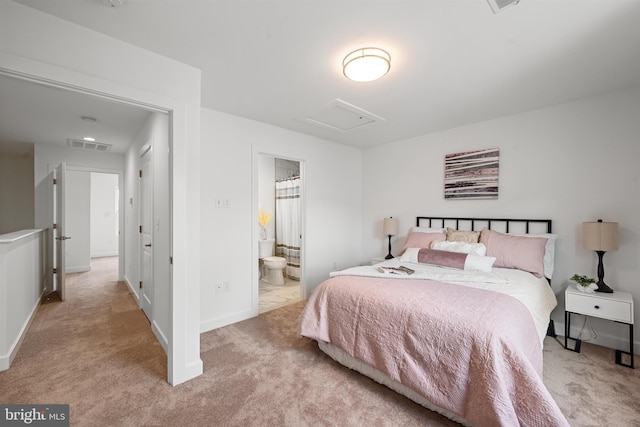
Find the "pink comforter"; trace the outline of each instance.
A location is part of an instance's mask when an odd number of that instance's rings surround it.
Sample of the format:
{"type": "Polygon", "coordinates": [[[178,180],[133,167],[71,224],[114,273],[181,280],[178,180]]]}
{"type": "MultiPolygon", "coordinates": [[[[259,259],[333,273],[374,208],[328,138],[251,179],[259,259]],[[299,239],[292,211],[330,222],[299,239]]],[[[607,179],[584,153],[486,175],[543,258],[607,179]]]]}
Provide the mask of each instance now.
{"type": "Polygon", "coordinates": [[[426,280],[397,280],[382,278],[339,276],[323,282],[311,296],[300,318],[300,335],[330,343],[408,387],[434,404],[451,412],[477,426],[569,426],[566,420],[542,381],[542,350],[531,316],[523,304],[513,297],[495,292],[426,280]]]}

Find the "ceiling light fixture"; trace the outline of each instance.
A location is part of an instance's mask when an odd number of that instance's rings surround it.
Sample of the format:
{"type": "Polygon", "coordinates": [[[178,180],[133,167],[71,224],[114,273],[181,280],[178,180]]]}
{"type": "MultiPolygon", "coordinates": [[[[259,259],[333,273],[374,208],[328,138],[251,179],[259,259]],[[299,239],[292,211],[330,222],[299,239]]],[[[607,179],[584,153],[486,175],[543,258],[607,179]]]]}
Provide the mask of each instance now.
{"type": "Polygon", "coordinates": [[[91,137],[83,137],[84,142],[85,141],[94,142],[96,141],[95,138],[91,137]]]}
{"type": "Polygon", "coordinates": [[[85,122],[90,124],[94,124],[98,121],[95,118],[87,116],[82,116],[81,119],[85,122]]]}
{"type": "Polygon", "coordinates": [[[343,61],[343,72],[345,76],[351,80],[359,82],[367,82],[376,80],[382,77],[388,73],[390,69],[390,63],[391,59],[389,53],[382,49],[368,47],[370,48],[360,48],[348,54],[343,61]]]}

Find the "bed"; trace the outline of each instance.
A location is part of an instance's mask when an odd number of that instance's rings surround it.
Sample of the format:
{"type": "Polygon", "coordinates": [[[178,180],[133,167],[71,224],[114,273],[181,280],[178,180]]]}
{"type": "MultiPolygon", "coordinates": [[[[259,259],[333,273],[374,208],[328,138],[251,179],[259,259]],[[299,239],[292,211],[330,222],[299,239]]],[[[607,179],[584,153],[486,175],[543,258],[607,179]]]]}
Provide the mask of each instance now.
{"type": "Polygon", "coordinates": [[[395,258],[376,265],[354,267],[333,273],[314,290],[300,317],[299,334],[317,341],[320,349],[336,361],[381,383],[416,402],[461,424],[471,426],[568,426],[568,423],[542,381],[542,351],[545,334],[554,333],[549,315],[558,302],[549,284],[552,276],[556,235],[552,234],[551,220],[479,218],[424,217],[420,216],[408,234],[405,245],[395,258]],[[398,267],[411,270],[409,275],[398,267]]]}

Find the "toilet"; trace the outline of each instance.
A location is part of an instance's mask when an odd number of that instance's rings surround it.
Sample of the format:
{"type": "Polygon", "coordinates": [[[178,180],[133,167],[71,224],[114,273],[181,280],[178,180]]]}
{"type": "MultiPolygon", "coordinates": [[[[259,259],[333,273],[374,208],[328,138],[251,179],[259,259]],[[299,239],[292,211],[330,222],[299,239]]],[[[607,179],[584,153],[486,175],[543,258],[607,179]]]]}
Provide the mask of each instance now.
{"type": "Polygon", "coordinates": [[[265,240],[259,240],[260,275],[260,279],[272,285],[284,285],[284,276],[283,271],[287,264],[286,259],[282,257],[273,256],[273,254],[275,243],[275,239],[267,239],[265,240]]]}

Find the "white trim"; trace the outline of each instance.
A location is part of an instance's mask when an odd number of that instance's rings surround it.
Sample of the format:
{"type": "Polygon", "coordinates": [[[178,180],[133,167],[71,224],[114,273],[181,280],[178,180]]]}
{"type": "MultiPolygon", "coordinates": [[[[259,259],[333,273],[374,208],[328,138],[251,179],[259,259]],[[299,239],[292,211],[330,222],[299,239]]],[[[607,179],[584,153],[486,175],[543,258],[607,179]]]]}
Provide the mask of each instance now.
{"type": "Polygon", "coordinates": [[[0,355],[0,371],[7,370],[15,358],[22,343],[31,324],[34,319],[38,309],[44,296],[45,291],[43,290],[38,300],[32,309],[27,319],[23,325],[16,339],[10,348],[7,355],[0,355]]]}
{"type": "Polygon", "coordinates": [[[169,114],[170,178],[170,213],[171,219],[170,242],[170,253],[173,258],[169,276],[171,333],[167,350],[168,382],[174,386],[203,374],[203,365],[200,356],[199,318],[200,314],[199,297],[200,292],[199,271],[199,214],[192,211],[199,209],[199,201],[193,198],[192,191],[199,190],[197,179],[190,167],[197,160],[190,157],[193,148],[190,144],[198,144],[200,132],[199,100],[192,93],[178,99],[134,87],[118,82],[5,52],[0,52],[0,74],[19,78],[55,87],[79,92],[115,101],[122,102],[169,114]],[[195,215],[198,219],[194,225],[189,222],[195,215]],[[175,257],[173,253],[180,253],[181,257],[175,257]]]}
{"type": "Polygon", "coordinates": [[[200,328],[200,333],[204,333],[215,329],[233,324],[256,316],[252,307],[251,309],[247,309],[243,310],[221,317],[216,318],[212,320],[206,321],[201,323],[200,328]]]}
{"type": "MultiPolygon", "coordinates": [[[[300,256],[300,283],[301,299],[306,300],[309,294],[308,287],[306,253],[309,246],[307,242],[308,236],[306,225],[306,206],[307,202],[306,183],[306,157],[302,155],[297,155],[288,150],[284,153],[279,150],[266,150],[253,143],[252,148],[252,183],[251,212],[258,212],[259,204],[259,189],[258,180],[259,160],[260,156],[266,156],[299,162],[300,168],[301,223],[301,230],[302,236],[300,256]]],[[[251,317],[256,317],[259,313],[259,266],[258,247],[257,243],[259,232],[259,227],[257,221],[252,221],[252,227],[250,247],[252,248],[252,266],[251,317]]],[[[201,324],[201,330],[205,329],[205,324],[201,324]]],[[[217,324],[218,320],[209,323],[217,324]]]]}
{"type": "Polygon", "coordinates": [[[129,278],[125,276],[124,279],[124,281],[132,295],[135,299],[136,300],[136,304],[139,304],[139,297],[136,291],[129,278]]]}
{"type": "Polygon", "coordinates": [[[91,271],[91,265],[84,265],[86,266],[81,266],[73,268],[65,268],[65,273],[69,274],[70,273],[79,273],[84,272],[91,271]]]}
{"type": "Polygon", "coordinates": [[[151,326],[152,330],[162,347],[166,354],[168,351],[169,344],[167,339],[160,329],[155,321],[151,323],[151,326]]]}

